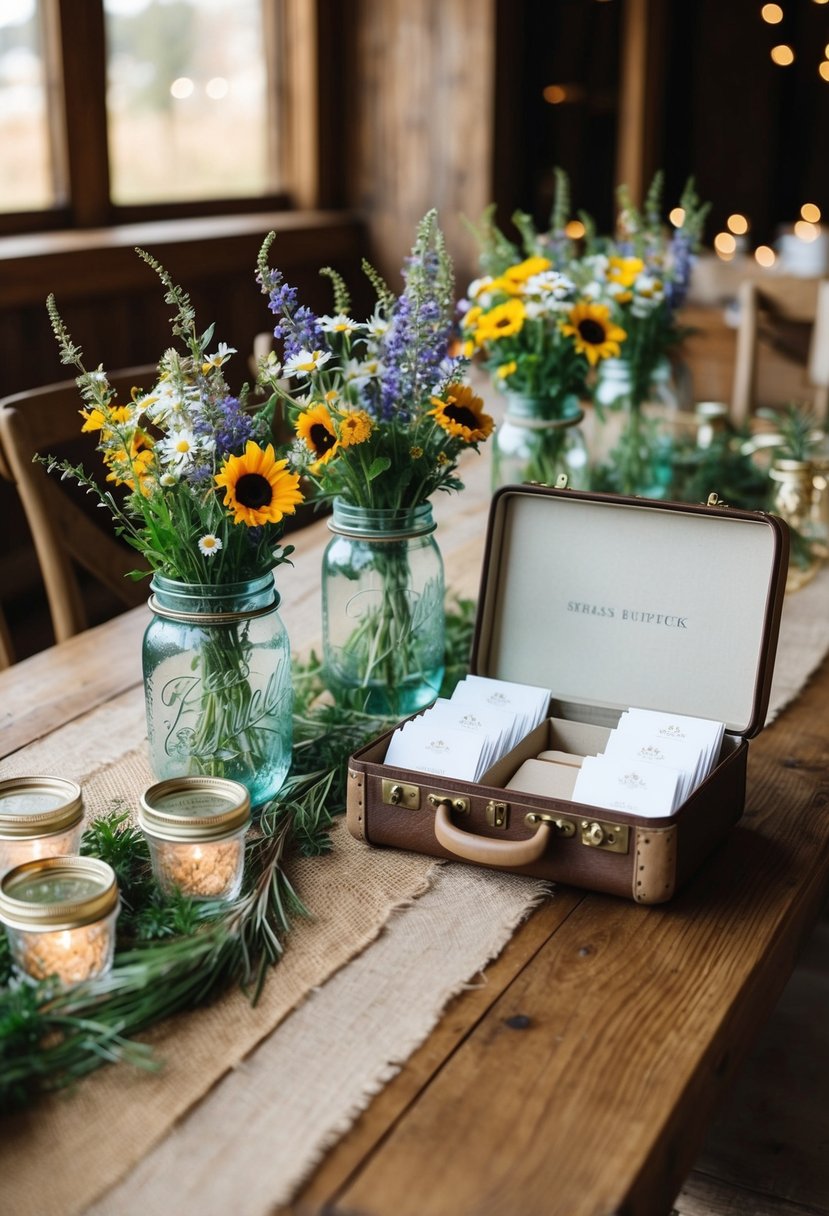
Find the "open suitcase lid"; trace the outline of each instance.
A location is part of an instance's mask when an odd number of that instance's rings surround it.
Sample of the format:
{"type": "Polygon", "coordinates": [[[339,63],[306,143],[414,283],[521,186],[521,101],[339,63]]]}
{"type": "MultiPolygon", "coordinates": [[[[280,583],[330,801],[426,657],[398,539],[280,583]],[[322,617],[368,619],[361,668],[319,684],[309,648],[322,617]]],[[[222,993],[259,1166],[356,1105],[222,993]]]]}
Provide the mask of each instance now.
{"type": "Polygon", "coordinates": [[[634,706],[724,721],[728,731],[747,737],[758,733],[765,721],[787,570],[788,530],[776,516],[715,506],[679,504],[525,485],[502,487],[491,504],[471,669],[478,674],[549,688],[557,700],[619,711],[634,706]]]}

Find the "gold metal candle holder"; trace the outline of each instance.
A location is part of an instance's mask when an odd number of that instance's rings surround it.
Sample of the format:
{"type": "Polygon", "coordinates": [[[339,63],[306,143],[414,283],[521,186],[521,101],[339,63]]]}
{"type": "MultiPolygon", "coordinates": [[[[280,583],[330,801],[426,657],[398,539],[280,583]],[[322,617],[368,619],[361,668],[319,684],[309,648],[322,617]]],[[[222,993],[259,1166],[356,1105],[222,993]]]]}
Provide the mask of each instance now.
{"type": "Polygon", "coordinates": [[[115,943],[115,923],[120,906],[115,873],[107,863],[93,858],[70,856],[30,861],[8,872],[0,882],[0,919],[7,929],[12,956],[17,968],[33,980],[44,980],[54,976],[67,987],[99,976],[111,969],[115,943]]]}
{"type": "Polygon", "coordinates": [[[225,779],[195,776],[168,779],[151,786],[142,796],[138,819],[149,846],[155,878],[162,890],[169,894],[176,890],[193,899],[232,899],[238,894],[242,881],[244,861],[244,836],[250,821],[250,801],[247,789],[239,783],[225,779]]]}
{"type": "Polygon", "coordinates": [[[52,776],[26,776],[0,780],[0,877],[18,865],[47,857],[72,855],[78,851],[82,827],[83,805],[81,788],[73,782],[52,776]]]}

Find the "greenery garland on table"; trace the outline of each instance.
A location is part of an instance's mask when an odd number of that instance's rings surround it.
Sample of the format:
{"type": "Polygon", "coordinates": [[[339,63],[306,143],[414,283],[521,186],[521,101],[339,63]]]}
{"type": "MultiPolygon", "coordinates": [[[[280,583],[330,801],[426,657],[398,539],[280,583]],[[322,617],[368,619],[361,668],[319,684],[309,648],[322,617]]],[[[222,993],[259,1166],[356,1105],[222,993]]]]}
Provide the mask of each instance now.
{"type": "MultiPolygon", "coordinates": [[[[351,753],[391,723],[362,711],[358,704],[326,704],[319,663],[312,654],[310,662],[295,668],[294,746],[292,775],[276,799],[261,812],[258,833],[247,841],[243,892],[232,903],[196,902],[178,894],[165,898],[152,881],[149,855],[143,834],[128,822],[129,810],[117,807],[92,823],[84,833],[81,852],[107,861],[116,871],[122,900],[115,968],[109,975],[66,990],[49,981],[35,983],[14,979],[6,934],[0,932],[0,1113],[22,1108],[47,1092],[65,1087],[104,1063],[124,1061],[153,1069],[160,1066],[150,1047],[131,1037],[172,1014],[202,1004],[237,983],[256,1002],[271,966],[278,962],[293,919],[314,914],[305,907],[289,878],[291,856],[321,856],[330,850],[328,830],[345,803],[346,762],[351,753]]],[[[447,695],[465,672],[472,636],[474,604],[460,599],[447,612],[446,678],[442,692],[447,695]]]]}

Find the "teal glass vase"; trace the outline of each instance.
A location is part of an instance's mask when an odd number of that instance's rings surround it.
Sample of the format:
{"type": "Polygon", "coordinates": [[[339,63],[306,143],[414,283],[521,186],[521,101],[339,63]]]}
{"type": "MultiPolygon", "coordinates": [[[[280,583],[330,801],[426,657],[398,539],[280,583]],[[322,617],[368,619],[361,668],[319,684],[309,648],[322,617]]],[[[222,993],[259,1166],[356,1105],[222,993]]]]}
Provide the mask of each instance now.
{"type": "Polygon", "coordinates": [[[290,645],[278,612],[279,601],[272,572],[245,581],[224,585],[189,584],[155,574],[150,605],[153,615],[143,640],[143,668],[150,764],[157,779],[189,775],[215,776],[240,781],[248,790],[252,805],[260,805],[277,794],[290,768],[292,743],[292,691],[290,645]]]}
{"type": "Polygon", "coordinates": [[[673,389],[668,360],[660,359],[648,375],[644,393],[636,392],[631,366],[622,358],[605,360],[599,366],[594,398],[597,416],[605,427],[613,433],[612,445],[604,461],[594,470],[593,487],[621,494],[661,499],[670,492],[673,474],[673,433],[679,402],[673,389]]]}
{"type": "Polygon", "coordinates": [[[334,695],[373,714],[400,716],[412,713],[433,701],[440,691],[444,672],[445,623],[443,562],[433,535],[435,526],[430,502],[398,510],[359,507],[335,498],[329,527],[333,534],[324,552],[322,575],[323,630],[323,660],[326,683],[334,695]]]}
{"type": "Polygon", "coordinates": [[[494,490],[503,485],[530,482],[554,485],[561,474],[566,474],[571,488],[587,489],[589,478],[588,451],[580,425],[584,417],[576,394],[523,394],[511,392],[506,394],[506,415],[496,428],[492,444],[492,485],[494,490]]]}

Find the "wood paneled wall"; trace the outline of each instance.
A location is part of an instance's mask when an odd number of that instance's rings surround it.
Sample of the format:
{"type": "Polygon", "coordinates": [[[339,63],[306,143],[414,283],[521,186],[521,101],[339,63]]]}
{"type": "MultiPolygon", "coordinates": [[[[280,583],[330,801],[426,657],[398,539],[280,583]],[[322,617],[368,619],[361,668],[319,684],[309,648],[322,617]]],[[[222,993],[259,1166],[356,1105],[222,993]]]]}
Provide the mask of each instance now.
{"type": "Polygon", "coordinates": [[[367,221],[373,260],[392,285],[396,285],[402,260],[410,248],[418,220],[431,208],[436,206],[461,289],[477,272],[477,248],[461,217],[476,221],[492,196],[496,0],[351,0],[349,30],[350,80],[346,98],[348,201],[367,221]]]}

